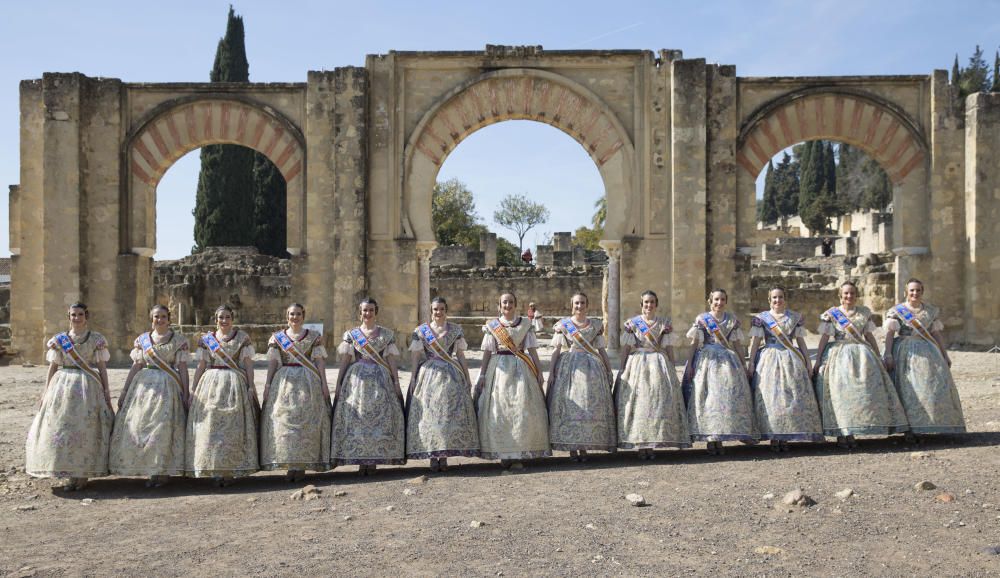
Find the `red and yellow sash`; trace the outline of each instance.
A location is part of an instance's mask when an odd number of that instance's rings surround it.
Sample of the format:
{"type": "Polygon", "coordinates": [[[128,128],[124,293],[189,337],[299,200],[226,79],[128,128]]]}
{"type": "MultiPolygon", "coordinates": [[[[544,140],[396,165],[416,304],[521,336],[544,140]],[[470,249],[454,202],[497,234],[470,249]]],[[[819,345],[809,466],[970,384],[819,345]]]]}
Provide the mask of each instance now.
{"type": "Polygon", "coordinates": [[[426,323],[421,325],[417,328],[417,332],[423,341],[436,356],[450,365],[457,370],[464,382],[465,379],[465,372],[460,363],[447,352],[438,340],[438,336],[430,326],[426,323]]]}
{"type": "Polygon", "coordinates": [[[558,322],[568,335],[573,338],[574,342],[577,344],[589,354],[597,358],[609,373],[611,370],[605,363],[599,352],[582,334],[577,325],[573,322],[571,318],[565,318],[558,322]]]}
{"type": "Polygon", "coordinates": [[[807,371],[809,370],[809,364],[807,359],[803,353],[796,347],[787,334],[781,329],[780,325],[770,312],[764,311],[756,316],[763,321],[770,331],[783,346],[794,353],[796,357],[800,360],[807,371]]]}
{"type": "Polygon", "coordinates": [[[904,302],[896,305],[894,309],[902,317],[903,321],[915,331],[915,333],[933,345],[941,354],[940,346],[937,341],[929,331],[910,310],[904,302]]]}
{"type": "Polygon", "coordinates": [[[202,343],[208,348],[210,352],[222,361],[227,368],[234,371],[239,375],[241,380],[245,383],[245,375],[243,370],[224,349],[214,334],[210,333],[205,333],[201,339],[202,343]]]}
{"type": "Polygon", "coordinates": [[[724,347],[731,350],[733,349],[729,341],[723,332],[719,324],[711,314],[706,312],[699,316],[698,320],[713,336],[718,343],[724,347]]]}
{"type": "Polygon", "coordinates": [[[630,320],[630,323],[639,330],[640,334],[644,337],[648,345],[658,353],[664,354],[664,352],[661,348],[652,334],[651,328],[647,322],[643,319],[641,315],[637,315],[630,320]]]}
{"type": "Polygon", "coordinates": [[[178,387],[182,387],[181,376],[179,372],[173,367],[168,364],[159,356],[155,350],[153,342],[151,337],[151,333],[147,332],[139,336],[138,341],[143,352],[152,362],[157,368],[167,374],[175,383],[178,387]]]}
{"type": "Polygon", "coordinates": [[[54,339],[60,347],[65,356],[69,358],[73,364],[101,384],[100,374],[86,362],[75,348],[73,341],[66,333],[61,333],[56,335],[54,339]]]}
{"type": "Polygon", "coordinates": [[[538,369],[529,355],[521,350],[517,344],[516,345],[506,328],[499,319],[492,319],[487,322],[487,327],[497,341],[525,363],[529,369],[537,378],[541,375],[538,369]]]}
{"type": "Polygon", "coordinates": [[[354,348],[366,358],[378,364],[391,374],[391,367],[373,346],[360,328],[353,328],[350,332],[354,348]]]}
{"type": "MultiPolygon", "coordinates": [[[[291,357],[313,374],[318,379],[322,382],[322,377],[320,371],[310,359],[297,348],[289,336],[283,330],[273,334],[273,336],[280,347],[291,357]]],[[[308,335],[308,329],[305,334],[308,335]]]]}

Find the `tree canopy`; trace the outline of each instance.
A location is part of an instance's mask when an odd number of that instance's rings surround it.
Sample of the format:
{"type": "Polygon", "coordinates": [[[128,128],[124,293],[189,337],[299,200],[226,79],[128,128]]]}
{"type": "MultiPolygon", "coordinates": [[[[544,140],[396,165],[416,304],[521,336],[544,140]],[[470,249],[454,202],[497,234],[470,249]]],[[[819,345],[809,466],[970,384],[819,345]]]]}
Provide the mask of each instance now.
{"type": "Polygon", "coordinates": [[[519,237],[519,253],[523,251],[523,238],[529,230],[538,225],[547,222],[550,215],[549,210],[542,204],[533,202],[523,195],[508,195],[501,200],[499,209],[494,212],[493,219],[497,224],[514,232],[519,237]]]}

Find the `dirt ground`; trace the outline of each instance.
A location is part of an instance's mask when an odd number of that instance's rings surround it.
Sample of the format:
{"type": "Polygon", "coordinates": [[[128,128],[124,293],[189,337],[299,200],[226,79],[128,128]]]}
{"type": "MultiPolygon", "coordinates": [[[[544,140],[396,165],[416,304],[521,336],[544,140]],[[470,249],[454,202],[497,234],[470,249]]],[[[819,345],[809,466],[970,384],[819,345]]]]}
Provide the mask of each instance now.
{"type": "MultiPolygon", "coordinates": [[[[862,440],[859,450],[840,450],[831,443],[818,446],[796,445],[790,454],[773,454],[765,447],[732,447],[724,457],[709,456],[701,449],[660,451],[653,462],[639,462],[633,452],[594,456],[585,464],[571,463],[566,454],[530,462],[520,473],[502,474],[497,464],[474,459],[454,460],[448,473],[431,474],[425,460],[379,470],[374,478],[359,478],[353,466],[308,476],[304,483],[287,484],[280,473],[260,473],[221,490],[204,480],[176,479],[164,488],[148,490],[139,479],[108,478],[93,480],[86,492],[70,493],[52,489],[53,480],[32,480],[24,474],[24,440],[43,386],[46,367],[0,367],[0,575],[258,576],[334,573],[386,575],[682,575],[1000,575],[1000,354],[953,352],[954,367],[970,434],[943,436],[911,448],[899,438],[862,440]],[[810,507],[782,506],[782,496],[799,487],[817,502],[810,507]],[[321,491],[315,500],[295,500],[290,496],[310,483],[321,491]],[[623,496],[639,492],[649,505],[635,508],[623,496]],[[937,489],[918,491],[914,484],[931,481],[937,489]],[[835,495],[848,487],[854,494],[844,500],[835,495]]],[[[127,370],[111,369],[112,392],[119,391],[127,370]]],[[[257,363],[258,390],[266,372],[263,361],[257,363]]]]}

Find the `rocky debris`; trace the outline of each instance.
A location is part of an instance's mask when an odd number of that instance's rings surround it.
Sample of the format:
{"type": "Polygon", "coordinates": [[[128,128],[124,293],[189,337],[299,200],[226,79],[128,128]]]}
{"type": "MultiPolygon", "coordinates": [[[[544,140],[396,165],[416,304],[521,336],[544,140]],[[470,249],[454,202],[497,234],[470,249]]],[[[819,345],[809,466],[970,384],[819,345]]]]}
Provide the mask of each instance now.
{"type": "Polygon", "coordinates": [[[94,504],[95,500],[91,498],[87,498],[80,500],[80,504],[86,506],[88,506],[94,504]]]}
{"type": "Polygon", "coordinates": [[[762,496],[762,500],[763,500],[767,501],[772,500],[776,497],[774,493],[768,492],[762,496]]]}
{"type": "Polygon", "coordinates": [[[950,503],[955,501],[955,495],[945,492],[935,496],[935,500],[942,503],[950,503]]]}
{"type": "Polygon", "coordinates": [[[586,526],[585,524],[585,529],[592,530],[596,529],[595,528],[594,524],[587,524],[586,526]]]}
{"type": "Polygon", "coordinates": [[[760,546],[755,548],[754,552],[758,554],[767,555],[782,555],[785,551],[781,548],[773,546],[760,546]]]}
{"type": "Polygon", "coordinates": [[[936,489],[938,487],[933,483],[929,481],[925,480],[920,482],[919,482],[914,485],[914,489],[918,491],[927,491],[936,489]]]}
{"type": "Polygon", "coordinates": [[[343,517],[344,522],[345,521],[349,521],[353,520],[353,517],[349,515],[347,515],[343,517]]]}
{"type": "Polygon", "coordinates": [[[16,578],[30,578],[36,575],[37,570],[30,566],[24,566],[17,571],[17,573],[12,575],[16,578]]]}
{"type": "Polygon", "coordinates": [[[347,492],[343,490],[338,490],[333,493],[334,498],[335,497],[342,497],[347,495],[347,492]]]}
{"type": "Polygon", "coordinates": [[[915,460],[924,459],[928,459],[931,457],[930,453],[922,451],[916,451],[909,454],[910,458],[915,460]]]}
{"type": "Polygon", "coordinates": [[[1000,555],[1000,546],[990,546],[982,550],[983,553],[989,555],[1000,555]]]}
{"type": "Polygon", "coordinates": [[[480,528],[484,526],[485,524],[484,522],[476,520],[472,520],[469,524],[470,528],[480,528]]]}
{"type": "Polygon", "coordinates": [[[416,495],[416,491],[411,488],[407,488],[402,491],[403,495],[410,496],[416,495]]]}
{"type": "Polygon", "coordinates": [[[248,497],[246,501],[250,503],[254,503],[259,499],[256,497],[248,497]]]}
{"type": "Polygon", "coordinates": [[[846,500],[855,494],[852,488],[845,488],[834,495],[841,500],[846,500]]]}
{"type": "Polygon", "coordinates": [[[421,475],[407,481],[408,484],[417,485],[425,484],[428,480],[428,477],[425,475],[421,475]]]}
{"type": "Polygon", "coordinates": [[[11,510],[16,511],[33,511],[38,509],[36,505],[20,505],[15,507],[11,510]]]}
{"type": "Polygon", "coordinates": [[[314,485],[310,484],[299,490],[291,494],[291,500],[302,500],[309,501],[321,498],[322,490],[318,489],[314,485]]]}
{"type": "Polygon", "coordinates": [[[782,499],[781,503],[787,506],[808,507],[816,504],[815,500],[809,496],[800,488],[786,493],[782,499]]]}
{"type": "Polygon", "coordinates": [[[625,498],[632,506],[639,507],[647,506],[648,505],[644,497],[640,494],[634,493],[630,493],[625,496],[625,498]]]}

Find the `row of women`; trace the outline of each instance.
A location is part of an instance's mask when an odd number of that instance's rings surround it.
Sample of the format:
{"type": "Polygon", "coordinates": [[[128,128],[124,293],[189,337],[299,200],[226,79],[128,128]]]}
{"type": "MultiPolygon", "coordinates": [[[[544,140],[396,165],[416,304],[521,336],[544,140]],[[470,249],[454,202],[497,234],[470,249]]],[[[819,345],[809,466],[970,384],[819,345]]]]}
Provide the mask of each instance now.
{"type": "Polygon", "coordinates": [[[109,355],[104,338],[87,328],[87,307],[77,303],[69,309],[70,330],[49,340],[47,385],[26,445],[28,474],[69,478],[66,489],[82,488],[87,478],[106,475],[147,476],[152,487],[175,475],[214,478],[219,486],[259,470],[286,470],[289,480],[344,464],[356,464],[364,475],[380,464],[402,464],[408,459],[430,459],[431,470],[445,470],[450,455],[499,459],[506,468],[521,468],[521,461],[563,450],[582,462],[591,450],[635,449],[643,459],[652,459],[654,448],[690,447],[693,441],[706,441],[709,453],[721,453],[725,440],[753,444],[768,439],[774,451],[787,450],[789,441],[817,442],[836,435],[839,446],[854,447],[854,436],[965,432],[961,405],[942,342],[938,308],[922,302],[923,285],[914,279],[907,284],[907,300],[887,312],[885,355],[880,357],[870,310],[857,304],[858,290],[851,282],[840,287],[840,304],[821,315],[819,353],[811,366],[801,315],[787,308],[783,288],[769,291],[770,309],[752,317],[749,362],[745,367],[741,322],[726,310],[727,292],[718,289],[709,294],[709,310],[698,317],[686,335],[693,347],[681,380],[675,372],[673,347],[680,341],[668,318],[657,316],[658,298],[651,290],[641,296],[641,313],[624,323],[621,370],[614,379],[600,320],[588,319],[588,297],[580,292],[572,297],[572,315],[555,324],[551,370],[544,382],[533,323],[517,314],[517,297],[508,293],[499,298],[499,315],[484,325],[482,370],[473,384],[463,353],[468,347],[460,326],[448,321],[446,300],[434,298],[431,319],[414,330],[409,348],[413,372],[405,398],[398,376],[399,351],[393,331],[377,324],[378,304],[370,298],[360,302],[360,325],[345,333],[337,349],[341,369],[332,402],[325,375],[326,352],[319,334],[304,328],[305,308],[296,303],[287,308],[288,328],[271,336],[262,406],[256,398],[250,337],[233,326],[233,312],[225,305],[216,311],[217,330],[200,337],[192,388],[187,387],[188,340],[170,328],[169,311],[160,305],[151,310],[152,329],[135,340],[132,365],[114,415],[105,367],[109,355]]]}

